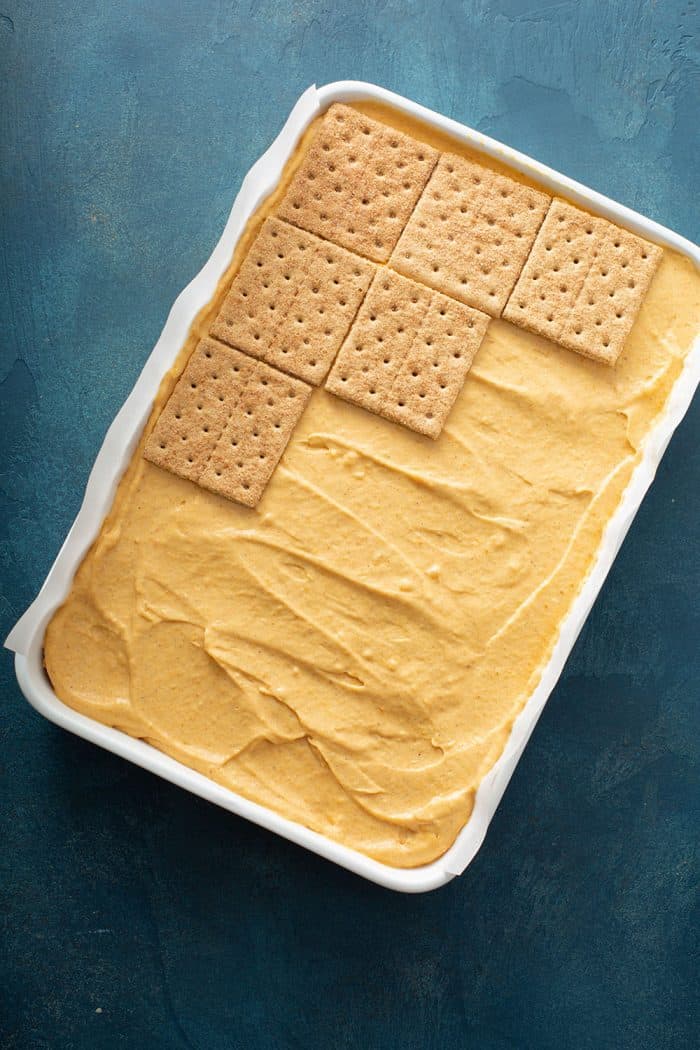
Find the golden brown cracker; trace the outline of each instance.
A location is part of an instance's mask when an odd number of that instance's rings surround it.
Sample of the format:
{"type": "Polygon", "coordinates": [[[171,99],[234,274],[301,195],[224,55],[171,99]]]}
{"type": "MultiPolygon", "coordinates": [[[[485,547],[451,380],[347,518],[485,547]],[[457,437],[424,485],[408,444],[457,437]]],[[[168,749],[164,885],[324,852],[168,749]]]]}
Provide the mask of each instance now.
{"type": "Polygon", "coordinates": [[[300,380],[280,372],[259,361],[254,361],[250,377],[228,421],[198,482],[201,486],[227,498],[250,507],[256,506],[289,441],[293,431],[311,395],[311,387],[300,380]]]}
{"type": "Polygon", "coordinates": [[[472,161],[450,154],[443,153],[391,257],[390,265],[397,270],[494,317],[499,317],[517,280],[550,202],[549,196],[472,161]]]}
{"type": "Polygon", "coordinates": [[[425,315],[391,388],[391,397],[383,407],[384,416],[432,438],[437,438],[443,428],[485,334],[490,318],[483,313],[435,292],[425,315]]]}
{"type": "Polygon", "coordinates": [[[488,316],[386,269],[376,276],[363,305],[329,375],[326,386],[329,391],[370,411],[434,438],[439,435],[461,387],[488,325],[488,316]]]}
{"type": "Polygon", "coordinates": [[[326,382],[326,389],[371,411],[381,414],[381,405],[386,402],[395,378],[430,302],[431,291],[386,269],[376,275],[351,330],[340,351],[326,382]]]}
{"type": "Polygon", "coordinates": [[[250,358],[205,338],[197,346],[146,442],[144,453],[146,459],[180,477],[197,481],[226,423],[238,396],[252,369],[253,362],[250,358]]]}
{"type": "Polygon", "coordinates": [[[437,161],[437,151],[406,134],[363,115],[350,107],[336,103],[329,108],[279,208],[279,217],[371,259],[383,262],[388,259],[437,161]]]}
{"type": "Polygon", "coordinates": [[[356,313],[374,272],[373,264],[339,247],[278,219],[267,219],[246,257],[210,330],[213,336],[314,385],[323,381],[356,313]]]}
{"type": "Polygon", "coordinates": [[[611,365],[616,363],[662,254],[659,247],[599,217],[591,215],[560,199],[554,199],[530,255],[503,314],[505,319],[584,355],[611,365]]]}
{"type": "Polygon", "coordinates": [[[143,455],[156,465],[230,499],[248,506],[255,506],[272,474],[311,393],[310,386],[234,349],[205,338],[198,344],[146,443],[143,455]]]}

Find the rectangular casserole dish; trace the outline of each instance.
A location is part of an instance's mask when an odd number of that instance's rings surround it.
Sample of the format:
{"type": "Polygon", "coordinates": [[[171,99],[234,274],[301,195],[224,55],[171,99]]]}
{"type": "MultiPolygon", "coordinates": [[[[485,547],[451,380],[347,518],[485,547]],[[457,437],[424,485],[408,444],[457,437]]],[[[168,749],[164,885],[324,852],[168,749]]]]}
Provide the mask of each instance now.
{"type": "Polygon", "coordinates": [[[447,134],[535,179],[550,190],[688,257],[700,269],[700,250],[676,234],[488,137],[375,85],[348,81],[308,89],[298,100],[277,139],[249,171],[236,198],[222,237],[201,272],[177,298],[159,339],[128,398],[109,429],[88,481],[82,507],[39,593],[5,642],[15,653],[15,666],[20,687],[31,704],[49,720],[231,811],[245,817],[382,886],[406,892],[422,892],[442,885],[464,870],[479,849],[499,801],[649,485],[672,434],[686,412],[700,378],[700,339],[695,341],[664,410],[646,439],[643,455],[607,528],[593,565],[563,623],[555,647],[536,688],[515,721],[503,753],[479,786],[472,814],[450,849],[433,863],[410,869],[389,867],[314,832],[228,790],[144,742],[78,713],[57,699],[44,669],[42,657],[45,629],[54,612],[68,594],[76,570],[97,535],[148,417],[162,378],[175,359],[199,310],[210,300],[251,215],[275,187],[294,148],[310,122],[333,102],[372,101],[384,103],[447,134]]]}

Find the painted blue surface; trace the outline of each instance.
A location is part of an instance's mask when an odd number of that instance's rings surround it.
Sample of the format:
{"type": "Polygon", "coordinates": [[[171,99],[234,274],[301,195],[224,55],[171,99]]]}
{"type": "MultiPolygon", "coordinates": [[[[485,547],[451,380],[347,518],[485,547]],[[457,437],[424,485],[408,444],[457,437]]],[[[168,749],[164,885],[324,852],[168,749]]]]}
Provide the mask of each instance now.
{"type": "MultiPolygon", "coordinates": [[[[409,899],[375,888],[52,727],[26,706],[15,684],[9,654],[2,656],[0,1044],[4,1048],[198,1048],[416,1048],[680,1050],[700,1045],[697,990],[698,672],[700,413],[695,405],[677,435],[492,826],[486,845],[465,876],[432,895],[409,899]]],[[[84,482],[107,425],[130,389],[176,295],[211,252],[243,174],[277,132],[294,100],[309,83],[352,77],[375,81],[488,132],[697,240],[699,19],[696,1],[543,0],[413,3],[384,0],[225,3],[122,0],[121,4],[5,0],[0,19],[3,159],[0,352],[2,633],[36,592],[78,508],[84,482]]]]}

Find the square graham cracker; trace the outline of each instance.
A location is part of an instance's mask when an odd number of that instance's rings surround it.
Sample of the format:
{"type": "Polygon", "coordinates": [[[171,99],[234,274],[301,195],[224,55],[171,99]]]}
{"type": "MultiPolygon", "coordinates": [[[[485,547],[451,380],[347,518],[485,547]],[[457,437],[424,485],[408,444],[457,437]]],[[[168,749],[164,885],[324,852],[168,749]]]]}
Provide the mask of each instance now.
{"type": "Polygon", "coordinates": [[[616,363],[662,254],[662,249],[602,218],[588,214],[560,199],[554,199],[530,255],[503,313],[504,319],[586,356],[610,365],[616,363]]]}
{"type": "Polygon", "coordinates": [[[382,262],[388,259],[438,159],[438,152],[408,135],[372,119],[345,105],[336,103],[329,108],[278,210],[280,217],[371,259],[382,262]]]}
{"type": "Polygon", "coordinates": [[[278,219],[267,219],[250,249],[210,329],[211,335],[313,385],[322,383],[359,307],[374,273],[373,264],[339,247],[278,219]]]}
{"type": "Polygon", "coordinates": [[[518,278],[551,201],[549,196],[472,161],[450,154],[443,153],[390,259],[390,267],[494,317],[499,317],[518,278]]]}
{"type": "Polygon", "coordinates": [[[256,505],[285,448],[311,393],[308,385],[238,351],[205,338],[198,344],[147,440],[144,450],[145,458],[158,466],[227,498],[251,507],[256,505]]]}
{"type": "Polygon", "coordinates": [[[355,322],[328,377],[326,389],[348,401],[433,439],[439,436],[483,338],[490,319],[487,315],[386,269],[376,276],[355,322]]]}
{"type": "Polygon", "coordinates": [[[238,503],[251,507],[257,505],[291,437],[293,431],[311,396],[312,388],[302,381],[287,375],[259,361],[254,361],[252,372],[198,482],[201,486],[238,503]]]}
{"type": "Polygon", "coordinates": [[[252,373],[254,361],[242,353],[224,347],[210,339],[203,339],[197,345],[146,442],[144,455],[147,460],[188,480],[198,481],[241,391],[252,373]]]}

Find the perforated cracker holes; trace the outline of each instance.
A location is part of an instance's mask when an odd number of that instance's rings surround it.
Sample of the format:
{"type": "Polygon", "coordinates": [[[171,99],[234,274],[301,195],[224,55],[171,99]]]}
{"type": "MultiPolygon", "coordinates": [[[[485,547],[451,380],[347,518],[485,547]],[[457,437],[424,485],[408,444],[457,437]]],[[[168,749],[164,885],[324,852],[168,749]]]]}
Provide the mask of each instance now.
{"type": "Polygon", "coordinates": [[[326,388],[331,392],[368,410],[432,438],[438,437],[463,383],[489,322],[488,316],[386,269],[376,275],[361,309],[328,377],[326,388]]]}
{"type": "Polygon", "coordinates": [[[430,303],[431,291],[387,270],[376,275],[356,320],[337,358],[326,384],[328,390],[369,410],[382,415],[381,407],[387,403],[393,383],[430,303]]]}
{"type": "Polygon", "coordinates": [[[356,313],[374,272],[373,264],[311,234],[277,219],[267,219],[251,248],[211,328],[211,335],[274,366],[316,385],[323,381],[356,313]]]}
{"type": "Polygon", "coordinates": [[[198,480],[252,370],[254,362],[243,354],[221,346],[212,340],[202,340],[193,352],[185,369],[174,389],[145,445],[144,454],[146,459],[178,476],[194,481],[198,480]]]}
{"type": "Polygon", "coordinates": [[[212,340],[203,340],[198,344],[146,443],[144,457],[159,467],[237,502],[250,506],[256,505],[289,440],[294,427],[310,396],[311,388],[301,381],[286,375],[234,349],[217,344],[212,340]]]}
{"type": "Polygon", "coordinates": [[[229,499],[251,507],[257,505],[285,449],[311,395],[311,388],[301,381],[277,371],[261,362],[253,362],[252,372],[236,406],[229,419],[199,480],[201,486],[229,499]]]}
{"type": "Polygon", "coordinates": [[[661,248],[601,218],[592,216],[559,199],[554,199],[530,255],[503,314],[504,319],[552,340],[567,348],[610,365],[615,365],[662,254],[661,248]]]}
{"type": "Polygon", "coordinates": [[[344,105],[334,104],[329,108],[310,147],[279,208],[280,217],[372,259],[383,262],[388,259],[437,160],[437,151],[405,134],[369,118],[344,105]]]}
{"type": "Polygon", "coordinates": [[[395,269],[494,317],[499,317],[520,273],[550,202],[550,197],[478,164],[450,154],[443,153],[391,257],[390,265],[395,269]]]}
{"type": "Polygon", "coordinates": [[[435,292],[392,387],[390,399],[384,411],[386,417],[432,438],[438,438],[445,424],[485,334],[490,318],[483,313],[435,292]]]}

